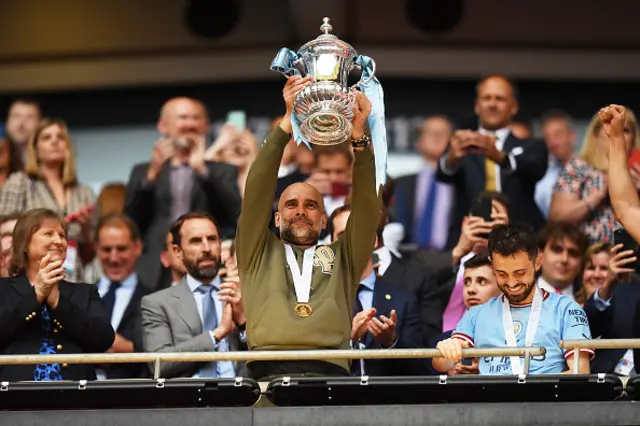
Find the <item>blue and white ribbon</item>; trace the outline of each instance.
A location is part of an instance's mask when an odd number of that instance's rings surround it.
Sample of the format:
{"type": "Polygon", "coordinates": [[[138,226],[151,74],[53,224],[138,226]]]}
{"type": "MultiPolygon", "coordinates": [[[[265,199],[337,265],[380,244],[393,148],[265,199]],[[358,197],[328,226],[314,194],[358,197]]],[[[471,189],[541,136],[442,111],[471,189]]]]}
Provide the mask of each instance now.
{"type": "MultiPolygon", "coordinates": [[[[376,176],[376,190],[379,194],[381,186],[386,183],[387,160],[388,154],[385,121],[384,92],[378,79],[375,76],[365,84],[360,85],[362,91],[372,103],[372,110],[368,117],[368,123],[370,128],[375,160],[376,176]]],[[[282,48],[273,60],[270,69],[286,76],[301,75],[293,63],[300,57],[297,53],[287,48],[282,48]]],[[[356,58],[356,64],[360,66],[362,70],[361,81],[366,81],[373,73],[373,60],[366,56],[361,55],[356,58]]],[[[292,112],[291,120],[294,139],[298,145],[302,142],[311,150],[310,143],[303,136],[300,130],[300,123],[292,112]]]]}

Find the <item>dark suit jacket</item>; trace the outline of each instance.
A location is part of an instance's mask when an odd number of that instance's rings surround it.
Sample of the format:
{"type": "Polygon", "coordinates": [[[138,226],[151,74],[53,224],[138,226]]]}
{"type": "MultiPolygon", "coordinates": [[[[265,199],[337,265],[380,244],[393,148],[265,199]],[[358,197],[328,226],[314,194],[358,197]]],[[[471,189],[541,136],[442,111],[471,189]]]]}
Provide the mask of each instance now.
{"type": "Polygon", "coordinates": [[[419,311],[422,333],[422,342],[425,342],[428,337],[434,334],[440,333],[442,329],[442,316],[444,308],[440,299],[437,283],[434,278],[427,269],[417,264],[406,262],[392,255],[391,263],[385,272],[382,276],[383,280],[388,283],[392,283],[397,287],[411,294],[415,297],[419,311]]]}
{"type": "MultiPolygon", "coordinates": [[[[64,280],[58,283],[60,295],[57,308],[49,310],[54,326],[53,341],[58,354],[93,353],[101,353],[110,348],[114,340],[114,332],[106,316],[96,287],[92,285],[70,283],[64,280]]],[[[4,355],[31,354],[39,354],[42,335],[41,313],[43,306],[38,303],[34,290],[24,274],[14,277],[0,279],[0,347],[4,355]]],[[[35,365],[0,366],[0,381],[30,381],[34,379],[35,365]]],[[[62,364],[61,373],[64,380],[95,380],[95,366],[88,364],[62,364]]]]}
{"type": "MultiPolygon", "coordinates": [[[[392,309],[396,311],[397,317],[396,331],[398,339],[395,348],[422,348],[420,314],[417,302],[411,294],[400,289],[396,286],[378,278],[375,283],[373,299],[373,306],[376,310],[376,317],[383,315],[389,318],[392,309]]],[[[422,374],[427,370],[423,359],[398,359],[396,360],[364,360],[365,366],[365,374],[372,376],[388,376],[422,374]]],[[[371,333],[366,333],[363,342],[368,349],[381,349],[371,333]]],[[[351,372],[354,375],[361,375],[360,360],[352,360],[351,372]]]]}
{"type": "MultiPolygon", "coordinates": [[[[522,140],[517,138],[510,133],[504,143],[502,151],[506,154],[513,153],[517,167],[510,173],[501,173],[501,182],[502,192],[510,199],[510,220],[528,223],[537,230],[544,226],[545,220],[534,200],[535,185],[544,176],[548,163],[548,152],[545,144],[535,140],[522,140]]],[[[462,218],[469,213],[474,198],[485,189],[486,178],[484,157],[478,154],[472,154],[461,158],[457,171],[451,176],[445,174],[439,161],[437,175],[439,180],[453,184],[455,189],[455,208],[450,227],[448,247],[453,247],[459,238],[461,231],[462,218]]]]}
{"type": "MultiPolygon", "coordinates": [[[[596,308],[593,296],[585,302],[584,309],[588,319],[592,337],[609,339],[632,338],[639,336],[633,332],[633,325],[634,311],[637,315],[637,305],[640,300],[640,281],[623,283],[618,283],[614,286],[610,307],[601,312],[596,308]]],[[[627,349],[602,349],[597,351],[591,366],[592,373],[612,373],[627,349]]]]}
{"type": "MultiPolygon", "coordinates": [[[[155,183],[145,184],[149,162],[134,166],[129,179],[126,196],[125,213],[135,221],[143,236],[144,252],[137,265],[137,271],[142,281],[150,286],[150,290],[157,290],[161,268],[158,257],[165,246],[166,236],[172,220],[171,215],[172,199],[170,177],[170,164],[165,164],[155,183]]],[[[221,228],[222,237],[234,235],[241,206],[241,198],[237,184],[237,168],[223,163],[207,162],[208,176],[204,178],[194,176],[194,183],[191,193],[191,211],[207,211],[217,220],[221,228]]]]}
{"type": "MultiPolygon", "coordinates": [[[[116,332],[134,343],[134,352],[144,352],[142,333],[142,320],[140,308],[142,298],[149,293],[148,288],[139,280],[129,303],[125,309],[123,316],[118,326],[116,332]]],[[[105,372],[108,379],[139,378],[150,377],[150,372],[147,365],[142,362],[137,364],[110,364],[100,366],[105,372]]]]}

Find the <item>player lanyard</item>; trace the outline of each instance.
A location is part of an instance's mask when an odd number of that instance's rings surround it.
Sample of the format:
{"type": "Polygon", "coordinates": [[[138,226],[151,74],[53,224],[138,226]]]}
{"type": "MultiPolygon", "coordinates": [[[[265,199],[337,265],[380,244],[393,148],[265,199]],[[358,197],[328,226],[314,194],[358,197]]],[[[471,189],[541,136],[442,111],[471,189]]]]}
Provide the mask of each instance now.
{"type": "MultiPolygon", "coordinates": [[[[525,340],[525,347],[531,347],[533,343],[538,326],[540,318],[543,296],[542,290],[536,285],[535,292],[527,324],[527,330],[525,340]]],[[[508,299],[503,295],[502,317],[505,337],[509,347],[516,347],[517,345],[513,321],[510,309],[510,305],[508,299]]],[[[523,369],[520,360],[520,356],[510,356],[512,374],[518,375],[523,373],[523,369]]]]}
{"type": "Polygon", "coordinates": [[[284,244],[286,253],[286,259],[291,271],[292,277],[294,282],[294,286],[297,302],[302,303],[308,303],[310,295],[312,276],[312,271],[313,259],[316,246],[310,247],[304,251],[302,272],[301,272],[292,248],[289,244],[284,244]]]}

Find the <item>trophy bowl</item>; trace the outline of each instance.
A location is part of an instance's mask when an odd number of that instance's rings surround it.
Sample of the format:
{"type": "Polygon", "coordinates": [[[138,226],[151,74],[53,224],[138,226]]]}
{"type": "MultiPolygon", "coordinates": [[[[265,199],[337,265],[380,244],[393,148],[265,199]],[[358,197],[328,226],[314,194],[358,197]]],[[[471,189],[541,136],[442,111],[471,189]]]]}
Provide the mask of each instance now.
{"type": "Polygon", "coordinates": [[[319,145],[333,145],[348,141],[352,131],[352,121],[354,117],[352,107],[355,101],[354,91],[359,86],[367,83],[375,75],[375,62],[373,73],[365,80],[361,81],[349,88],[347,84],[350,72],[361,67],[356,62],[358,55],[351,45],[339,39],[331,33],[332,27],[329,23],[329,18],[325,17],[320,28],[323,33],[315,39],[303,45],[297,53],[298,58],[292,64],[303,77],[310,76],[314,77],[314,82],[299,93],[294,101],[293,112],[300,125],[300,130],[305,139],[311,143],[319,145]]]}

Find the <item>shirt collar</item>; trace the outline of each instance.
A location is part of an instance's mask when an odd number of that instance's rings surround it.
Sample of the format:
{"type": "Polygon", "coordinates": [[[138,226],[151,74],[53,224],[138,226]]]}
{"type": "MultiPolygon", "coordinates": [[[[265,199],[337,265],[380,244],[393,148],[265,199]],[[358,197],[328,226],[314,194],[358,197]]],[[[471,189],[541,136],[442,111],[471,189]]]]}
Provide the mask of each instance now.
{"type": "MultiPolygon", "coordinates": [[[[134,272],[123,280],[121,282],[120,288],[130,289],[136,287],[138,281],[137,278],[137,274],[134,272]]],[[[102,275],[98,284],[98,289],[106,288],[107,290],[110,286],[112,281],[104,275],[102,275]]]]}
{"type": "Polygon", "coordinates": [[[379,271],[380,275],[384,275],[389,266],[392,261],[392,256],[390,251],[386,246],[382,246],[373,252],[378,255],[379,261],[379,271]]]}
{"type": "MultiPolygon", "coordinates": [[[[191,292],[193,293],[204,283],[202,283],[193,277],[189,274],[187,274],[186,277],[187,285],[188,285],[191,292]]],[[[218,274],[210,284],[214,287],[216,291],[220,289],[219,288],[221,283],[222,282],[218,274]]]]}
{"type": "Polygon", "coordinates": [[[500,140],[505,140],[508,136],[511,130],[507,127],[499,129],[492,131],[487,130],[480,126],[479,128],[479,132],[482,133],[489,134],[493,134],[500,140]]]}
{"type": "Polygon", "coordinates": [[[540,275],[537,282],[538,286],[544,290],[550,293],[554,293],[568,296],[573,299],[574,298],[572,285],[569,285],[562,289],[557,289],[552,285],[545,280],[540,275]]]}
{"type": "Polygon", "coordinates": [[[368,289],[372,291],[374,291],[375,286],[376,276],[375,272],[371,272],[368,276],[363,279],[360,283],[368,289]]]}

